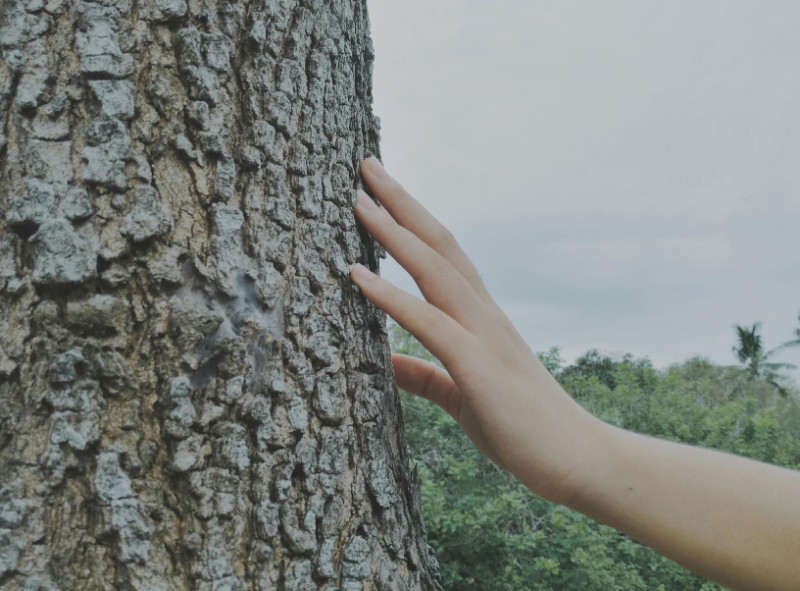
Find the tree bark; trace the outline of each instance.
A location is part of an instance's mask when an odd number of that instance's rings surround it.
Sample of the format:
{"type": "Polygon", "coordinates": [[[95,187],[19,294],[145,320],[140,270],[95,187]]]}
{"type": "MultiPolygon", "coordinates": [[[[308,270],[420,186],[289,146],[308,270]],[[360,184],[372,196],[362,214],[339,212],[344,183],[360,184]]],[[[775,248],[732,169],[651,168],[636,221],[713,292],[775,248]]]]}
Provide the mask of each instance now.
{"type": "Polygon", "coordinates": [[[0,586],[4,589],[226,589],[331,590],[439,589],[438,567],[424,539],[414,476],[409,473],[383,318],[351,285],[347,274],[353,261],[377,267],[377,248],[357,227],[352,213],[360,159],[378,150],[378,124],[371,111],[372,49],[364,0],[1,0],[0,5],[0,421],[0,586]]]}

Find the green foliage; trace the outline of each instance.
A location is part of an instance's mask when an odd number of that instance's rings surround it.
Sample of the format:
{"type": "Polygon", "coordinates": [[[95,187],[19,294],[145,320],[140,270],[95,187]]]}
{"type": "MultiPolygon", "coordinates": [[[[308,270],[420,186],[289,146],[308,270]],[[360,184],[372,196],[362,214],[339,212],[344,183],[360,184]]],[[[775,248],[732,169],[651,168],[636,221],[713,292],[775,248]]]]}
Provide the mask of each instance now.
{"type": "Polygon", "coordinates": [[[797,319],[799,324],[793,331],[793,338],[782,345],[781,344],[781,348],[792,347],[800,346],[800,313],[799,311],[797,319]]]}
{"type": "MultiPolygon", "coordinates": [[[[628,537],[568,509],[556,506],[532,495],[518,481],[486,460],[469,442],[451,417],[427,401],[402,393],[407,443],[422,480],[422,503],[429,539],[439,558],[446,588],[453,591],[557,591],[575,589],[590,591],[713,591],[721,588],[694,575],[628,537]]],[[[800,407],[796,390],[784,398],[765,380],[751,379],[746,369],[718,366],[700,358],[656,372],[649,360],[627,356],[615,357],[591,351],[566,368],[557,347],[539,355],[546,367],[584,407],[611,424],[668,439],[721,449],[792,468],[800,468],[800,407]]],[[[432,360],[429,352],[399,327],[393,327],[391,334],[393,350],[432,360]]]]}
{"type": "Polygon", "coordinates": [[[544,366],[553,376],[558,377],[563,368],[564,361],[561,356],[560,348],[555,346],[546,351],[537,353],[537,355],[544,366]]]}
{"type": "Polygon", "coordinates": [[[739,325],[735,326],[737,334],[737,345],[733,346],[733,351],[740,363],[744,364],[751,378],[761,378],[776,388],[781,395],[786,396],[790,393],[783,384],[784,378],[781,371],[797,368],[792,364],[771,361],[772,357],[782,349],[796,345],[794,341],[790,341],[774,349],[768,351],[764,348],[761,335],[759,333],[761,323],[754,323],[750,329],[739,325]]]}

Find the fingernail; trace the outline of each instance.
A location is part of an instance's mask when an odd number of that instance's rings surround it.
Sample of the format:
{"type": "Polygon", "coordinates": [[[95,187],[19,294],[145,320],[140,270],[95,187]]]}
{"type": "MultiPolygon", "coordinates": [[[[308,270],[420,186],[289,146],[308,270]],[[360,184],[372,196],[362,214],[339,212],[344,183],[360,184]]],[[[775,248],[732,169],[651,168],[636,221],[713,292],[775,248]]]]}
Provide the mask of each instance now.
{"type": "Polygon", "coordinates": [[[369,197],[367,193],[359,189],[357,192],[358,206],[367,209],[372,210],[377,209],[376,203],[369,197]]]}
{"type": "Polygon", "coordinates": [[[382,179],[389,178],[389,174],[388,174],[383,166],[377,158],[373,156],[368,157],[370,158],[365,159],[363,163],[367,170],[374,176],[382,179]]]}
{"type": "Polygon", "coordinates": [[[361,264],[357,263],[351,267],[350,274],[352,280],[358,284],[361,283],[370,281],[378,277],[372,272],[361,264]]]}

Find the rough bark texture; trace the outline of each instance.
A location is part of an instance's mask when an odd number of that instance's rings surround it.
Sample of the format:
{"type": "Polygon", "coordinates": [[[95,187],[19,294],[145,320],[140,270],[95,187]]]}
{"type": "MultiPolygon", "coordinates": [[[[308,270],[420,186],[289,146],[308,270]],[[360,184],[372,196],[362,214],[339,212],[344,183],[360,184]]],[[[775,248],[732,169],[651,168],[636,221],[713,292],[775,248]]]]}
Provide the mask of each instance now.
{"type": "Polygon", "coordinates": [[[424,540],[413,478],[409,475],[382,319],[349,284],[348,269],[357,260],[376,266],[376,249],[356,228],[352,210],[359,160],[377,149],[377,123],[371,112],[371,51],[365,0],[0,0],[0,575],[2,589],[280,589],[437,589],[437,566],[424,540]]]}

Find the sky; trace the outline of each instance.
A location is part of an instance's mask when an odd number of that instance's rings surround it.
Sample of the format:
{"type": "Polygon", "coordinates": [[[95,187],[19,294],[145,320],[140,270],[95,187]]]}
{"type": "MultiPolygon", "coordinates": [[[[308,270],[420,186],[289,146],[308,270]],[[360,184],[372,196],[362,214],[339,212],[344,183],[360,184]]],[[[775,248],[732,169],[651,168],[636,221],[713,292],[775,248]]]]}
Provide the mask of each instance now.
{"type": "MultiPolygon", "coordinates": [[[[800,310],[800,39],[800,1],[676,0],[665,2],[634,0],[368,0],[374,47],[374,109],[382,123],[382,156],[387,169],[452,231],[480,271],[494,297],[535,351],[558,345],[568,361],[592,348],[649,357],[659,368],[699,355],[720,363],[733,363],[734,325],[761,321],[767,349],[791,338],[800,310]]],[[[408,291],[419,293],[396,263],[384,261],[382,274],[408,291]]],[[[800,364],[800,348],[780,357],[800,364]]]]}

